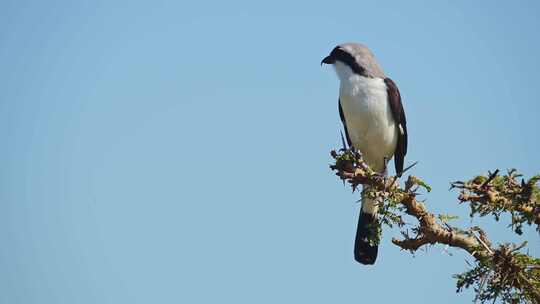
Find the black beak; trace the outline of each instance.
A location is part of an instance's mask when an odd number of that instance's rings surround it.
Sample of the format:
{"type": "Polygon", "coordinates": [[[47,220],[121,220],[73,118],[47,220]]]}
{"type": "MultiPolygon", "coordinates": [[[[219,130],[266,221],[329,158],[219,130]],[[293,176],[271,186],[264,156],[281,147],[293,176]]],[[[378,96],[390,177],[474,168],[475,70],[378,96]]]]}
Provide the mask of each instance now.
{"type": "Polygon", "coordinates": [[[322,65],[323,64],[331,64],[335,63],[335,59],[330,55],[326,57],[321,61],[321,67],[322,65]]]}

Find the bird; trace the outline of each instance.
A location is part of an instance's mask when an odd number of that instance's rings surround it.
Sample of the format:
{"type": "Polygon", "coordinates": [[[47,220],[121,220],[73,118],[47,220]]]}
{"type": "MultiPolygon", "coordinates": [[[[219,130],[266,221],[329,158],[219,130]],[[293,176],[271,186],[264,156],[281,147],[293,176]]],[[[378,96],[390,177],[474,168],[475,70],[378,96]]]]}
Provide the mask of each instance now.
{"type": "MultiPolygon", "coordinates": [[[[403,171],[404,162],[407,151],[408,136],[406,118],[399,90],[394,81],[386,76],[371,51],[365,45],[357,43],[345,43],[337,45],[321,62],[321,64],[333,65],[340,82],[338,104],[338,110],[349,148],[359,151],[369,167],[376,172],[386,175],[388,162],[393,156],[396,174],[399,178],[403,171]]],[[[378,225],[377,213],[378,209],[378,203],[365,195],[367,189],[365,185],[362,192],[361,205],[356,234],[354,249],[354,259],[358,262],[365,265],[373,265],[377,259],[378,251],[378,245],[370,241],[377,232],[374,225],[378,225]]]]}

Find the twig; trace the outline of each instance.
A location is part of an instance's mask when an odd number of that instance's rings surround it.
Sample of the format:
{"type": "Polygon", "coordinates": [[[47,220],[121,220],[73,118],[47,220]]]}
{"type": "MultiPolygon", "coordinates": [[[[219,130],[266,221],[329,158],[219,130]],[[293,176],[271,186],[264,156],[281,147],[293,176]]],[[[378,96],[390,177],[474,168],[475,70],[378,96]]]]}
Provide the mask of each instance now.
{"type": "Polygon", "coordinates": [[[489,255],[493,255],[493,252],[491,248],[480,238],[479,238],[473,231],[472,234],[480,244],[482,244],[485,249],[491,254],[489,255]]]}
{"type": "Polygon", "coordinates": [[[415,162],[404,169],[401,173],[402,174],[406,172],[411,169],[418,164],[418,161],[415,161],[415,162]]]}
{"type": "Polygon", "coordinates": [[[499,169],[497,169],[492,173],[490,174],[488,178],[481,186],[483,188],[484,188],[498,175],[499,171],[499,169]]]}

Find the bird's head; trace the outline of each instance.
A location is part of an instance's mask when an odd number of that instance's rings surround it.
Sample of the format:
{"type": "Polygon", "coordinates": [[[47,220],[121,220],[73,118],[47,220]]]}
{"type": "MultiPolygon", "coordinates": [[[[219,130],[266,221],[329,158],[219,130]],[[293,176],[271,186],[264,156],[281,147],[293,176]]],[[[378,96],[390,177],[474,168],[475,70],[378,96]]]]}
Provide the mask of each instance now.
{"type": "Polygon", "coordinates": [[[332,50],[330,54],[321,61],[321,64],[330,64],[334,66],[341,79],[342,74],[348,74],[352,73],[366,77],[377,77],[384,78],[384,74],[382,70],[375,59],[374,55],[371,52],[366,46],[356,43],[345,43],[337,46],[332,50]]]}

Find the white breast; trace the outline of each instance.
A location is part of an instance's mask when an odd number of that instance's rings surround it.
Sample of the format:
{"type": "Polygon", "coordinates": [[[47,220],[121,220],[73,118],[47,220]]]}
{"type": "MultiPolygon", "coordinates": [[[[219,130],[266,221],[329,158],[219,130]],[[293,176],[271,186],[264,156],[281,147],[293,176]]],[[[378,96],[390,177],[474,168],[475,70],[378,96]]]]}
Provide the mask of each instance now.
{"type": "Polygon", "coordinates": [[[365,159],[372,169],[381,172],[384,170],[384,161],[385,157],[389,160],[393,156],[397,144],[398,130],[392,115],[389,103],[387,99],[387,93],[386,86],[383,79],[379,78],[371,78],[360,76],[355,74],[346,66],[340,62],[336,62],[335,67],[338,75],[341,81],[340,88],[340,100],[350,138],[354,147],[358,149],[363,155],[365,159]]]}

